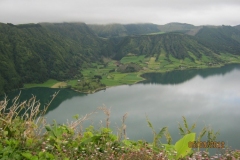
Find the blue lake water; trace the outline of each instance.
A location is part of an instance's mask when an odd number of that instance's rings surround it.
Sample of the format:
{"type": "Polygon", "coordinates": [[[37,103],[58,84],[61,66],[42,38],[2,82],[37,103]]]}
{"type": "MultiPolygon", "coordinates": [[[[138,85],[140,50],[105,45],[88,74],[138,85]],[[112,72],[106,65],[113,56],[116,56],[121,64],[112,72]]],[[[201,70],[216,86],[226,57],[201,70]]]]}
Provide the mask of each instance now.
{"type": "MultiPolygon", "coordinates": [[[[102,105],[111,108],[110,125],[115,133],[121,125],[122,116],[126,113],[129,113],[126,120],[127,130],[126,128],[128,138],[136,140],[141,139],[151,142],[153,137],[151,130],[147,124],[146,117],[147,115],[154,127],[158,132],[162,127],[167,126],[172,137],[174,143],[181,138],[178,128],[178,122],[182,124],[182,116],[185,116],[189,125],[196,123],[197,127],[194,131],[198,134],[204,126],[212,128],[215,132],[219,130],[220,134],[217,138],[217,141],[224,141],[226,146],[240,149],[240,65],[228,65],[223,67],[200,70],[189,70],[169,72],[163,74],[157,73],[153,73],[142,75],[148,80],[132,85],[123,85],[106,89],[93,94],[85,94],[66,89],[35,88],[22,90],[21,97],[22,100],[26,99],[33,94],[37,96],[43,104],[48,102],[54,92],[61,90],[50,107],[46,115],[47,119],[50,124],[54,118],[59,123],[65,123],[73,120],[73,116],[77,114],[81,116],[96,111],[97,113],[93,114],[90,119],[84,122],[84,126],[93,125],[97,128],[101,126],[105,126],[105,121],[106,117],[103,112],[96,109],[102,105]]],[[[19,92],[19,90],[9,95],[9,99],[19,92]]],[[[160,141],[165,142],[164,138],[160,141]]]]}

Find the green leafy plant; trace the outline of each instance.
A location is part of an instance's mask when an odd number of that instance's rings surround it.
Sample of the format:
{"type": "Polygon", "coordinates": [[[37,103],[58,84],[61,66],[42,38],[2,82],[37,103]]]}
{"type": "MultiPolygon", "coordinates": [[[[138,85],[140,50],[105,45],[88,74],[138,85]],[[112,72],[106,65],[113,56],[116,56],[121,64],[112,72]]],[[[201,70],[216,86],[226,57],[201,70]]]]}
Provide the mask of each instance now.
{"type": "Polygon", "coordinates": [[[188,133],[190,134],[186,134],[185,136],[175,143],[174,148],[176,151],[177,152],[176,159],[182,158],[189,154],[192,150],[193,149],[189,148],[189,142],[191,142],[195,141],[195,135],[197,134],[193,133],[188,133]]]}
{"type": "Polygon", "coordinates": [[[164,127],[157,133],[152,124],[148,118],[149,117],[146,117],[148,125],[151,129],[153,133],[153,147],[156,148],[160,146],[162,144],[160,140],[164,134],[167,129],[167,127],[164,127]]]}
{"type": "MultiPolygon", "coordinates": [[[[194,127],[189,128],[186,119],[183,119],[184,127],[180,127],[185,131],[183,137],[174,144],[172,144],[172,139],[167,127],[163,127],[158,133],[154,128],[147,116],[147,122],[153,133],[153,142],[147,142],[143,140],[131,140],[126,137],[126,126],[125,121],[127,114],[124,115],[122,121],[122,126],[115,135],[109,125],[110,123],[110,111],[106,108],[99,108],[107,113],[106,126],[95,129],[92,125],[82,130],[82,124],[92,113],[86,115],[80,118],[78,114],[74,116],[75,121],[61,125],[54,121],[53,124],[46,124],[43,117],[41,119],[34,115],[39,113],[37,110],[29,109],[30,113],[25,111],[23,115],[19,116],[19,109],[21,109],[29,104],[32,107],[38,107],[39,103],[33,99],[22,103],[13,103],[13,108],[6,109],[7,101],[0,102],[0,156],[0,160],[10,160],[8,159],[19,160],[25,159],[30,160],[54,160],[58,159],[67,160],[85,159],[98,160],[112,159],[133,160],[141,159],[148,160],[156,159],[160,160],[171,159],[179,159],[183,160],[191,158],[193,159],[200,160],[202,157],[211,158],[207,152],[193,151],[191,147],[189,148],[188,143],[197,140],[201,140],[206,133],[209,141],[215,141],[219,132],[215,132],[210,128],[204,127],[204,128],[196,139],[196,133],[192,132],[194,127]],[[160,140],[164,135],[167,140],[167,144],[163,144],[160,140]],[[42,128],[41,127],[45,128],[46,132],[40,132],[42,128]]],[[[222,154],[223,155],[217,159],[236,159],[240,157],[239,151],[227,149],[223,149],[222,154]]]]}
{"type": "Polygon", "coordinates": [[[192,133],[193,129],[196,127],[196,123],[194,123],[191,127],[190,129],[189,127],[186,119],[183,115],[182,118],[184,123],[184,127],[182,127],[182,126],[179,122],[178,124],[181,136],[182,135],[183,136],[187,134],[192,133]]]}

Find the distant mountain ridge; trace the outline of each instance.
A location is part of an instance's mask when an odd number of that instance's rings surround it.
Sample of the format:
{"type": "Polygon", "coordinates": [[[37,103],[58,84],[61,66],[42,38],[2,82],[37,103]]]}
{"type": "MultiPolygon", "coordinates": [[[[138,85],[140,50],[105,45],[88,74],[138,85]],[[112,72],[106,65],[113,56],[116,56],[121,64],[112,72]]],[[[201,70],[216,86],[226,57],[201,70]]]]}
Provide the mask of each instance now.
{"type": "MultiPolygon", "coordinates": [[[[173,22],[164,25],[160,25],[149,23],[129,24],[109,24],[103,25],[95,24],[97,25],[91,24],[87,25],[100,37],[107,38],[113,37],[117,37],[135,35],[152,34],[150,33],[162,32],[166,33],[171,32],[179,32],[191,35],[193,35],[197,34],[200,29],[204,27],[215,28],[222,27],[220,26],[207,25],[195,26],[191,24],[183,23],[173,22]]],[[[240,25],[233,27],[240,30],[240,25]]]]}
{"type": "Polygon", "coordinates": [[[143,24],[116,24],[98,25],[87,25],[100,37],[108,38],[113,37],[119,37],[131,35],[138,35],[152,33],[156,32],[160,32],[158,25],[147,23],[143,24]]]}
{"type": "Polygon", "coordinates": [[[0,93],[11,91],[12,89],[22,87],[24,83],[36,82],[38,83],[43,82],[50,78],[61,80],[73,78],[81,77],[81,69],[90,66],[92,62],[103,62],[103,58],[111,58],[119,60],[130,53],[136,55],[144,55],[147,57],[156,56],[156,62],[159,56],[164,55],[166,56],[165,60],[170,61],[171,56],[179,60],[187,58],[193,61],[200,60],[206,56],[213,61],[222,61],[216,56],[225,53],[235,55],[240,55],[240,25],[234,27],[228,26],[198,26],[182,23],[171,23],[164,25],[159,25],[147,23],[145,24],[132,24],[88,25],[84,23],[50,23],[28,24],[17,25],[0,23],[0,93]]]}

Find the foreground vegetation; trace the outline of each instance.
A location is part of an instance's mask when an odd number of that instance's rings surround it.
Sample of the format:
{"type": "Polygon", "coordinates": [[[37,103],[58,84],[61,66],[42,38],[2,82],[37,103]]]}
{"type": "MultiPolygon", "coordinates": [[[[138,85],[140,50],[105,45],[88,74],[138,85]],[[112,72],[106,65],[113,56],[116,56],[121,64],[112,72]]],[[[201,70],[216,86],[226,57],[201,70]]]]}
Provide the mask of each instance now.
{"type": "MultiPolygon", "coordinates": [[[[235,150],[231,150],[225,146],[218,146],[218,154],[210,156],[207,147],[205,151],[200,151],[199,148],[193,150],[188,146],[188,142],[193,141],[200,141],[206,135],[208,142],[216,141],[218,132],[215,133],[211,128],[204,127],[199,134],[194,133],[195,124],[189,126],[184,116],[183,119],[183,125],[179,124],[179,130],[182,136],[183,137],[174,144],[172,144],[172,140],[167,128],[168,127],[163,127],[159,132],[155,130],[148,118],[146,120],[153,134],[153,140],[151,143],[143,140],[134,141],[130,140],[126,137],[126,127],[125,122],[128,114],[123,115],[122,124],[117,130],[117,134],[113,134],[111,128],[109,128],[110,122],[110,110],[105,107],[98,108],[106,114],[106,125],[96,129],[92,125],[87,128],[82,128],[82,123],[91,117],[91,113],[81,117],[77,115],[74,116],[74,121],[63,124],[58,124],[54,120],[54,124],[47,124],[44,115],[51,101],[42,112],[39,110],[40,104],[35,97],[23,102],[18,101],[19,96],[12,100],[12,105],[7,107],[9,101],[5,99],[0,102],[0,159],[5,160],[11,159],[16,160],[28,159],[31,160],[75,160],[79,159],[84,160],[91,159],[102,160],[111,159],[119,159],[123,160],[128,159],[139,159],[150,160],[154,159],[158,160],[173,159],[220,159],[225,159],[234,160],[240,158],[240,151],[235,150]],[[163,144],[161,140],[165,136],[167,140],[167,144],[163,144]]],[[[57,95],[55,94],[53,98],[57,95]]]]}

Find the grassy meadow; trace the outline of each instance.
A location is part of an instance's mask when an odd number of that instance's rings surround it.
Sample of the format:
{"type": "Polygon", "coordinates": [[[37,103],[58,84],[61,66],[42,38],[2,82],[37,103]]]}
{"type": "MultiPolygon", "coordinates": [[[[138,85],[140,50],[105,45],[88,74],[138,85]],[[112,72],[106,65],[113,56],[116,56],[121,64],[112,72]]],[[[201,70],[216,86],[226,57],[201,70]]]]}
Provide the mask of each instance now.
{"type": "Polygon", "coordinates": [[[59,81],[52,79],[47,80],[46,82],[42,83],[38,84],[40,83],[34,83],[24,84],[24,88],[40,87],[49,87],[50,88],[56,84],[60,82],[59,81]]]}

